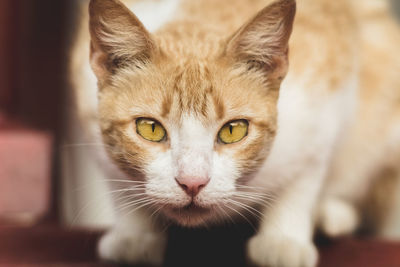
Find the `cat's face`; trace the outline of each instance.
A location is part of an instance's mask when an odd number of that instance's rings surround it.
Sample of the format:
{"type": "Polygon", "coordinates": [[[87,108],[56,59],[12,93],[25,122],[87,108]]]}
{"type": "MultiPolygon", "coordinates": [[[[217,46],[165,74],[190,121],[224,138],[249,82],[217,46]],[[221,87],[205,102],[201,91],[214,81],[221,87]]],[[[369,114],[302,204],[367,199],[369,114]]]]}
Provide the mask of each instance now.
{"type": "Polygon", "coordinates": [[[164,36],[153,37],[143,27],[136,17],[117,1],[93,1],[91,7],[92,65],[99,81],[99,110],[101,131],[111,159],[134,179],[145,181],[139,194],[148,199],[166,215],[183,225],[194,226],[228,216],[254,200],[249,195],[246,184],[257,171],[266,158],[276,132],[276,108],[280,82],[287,70],[287,45],[294,13],[294,7],[279,8],[282,14],[277,17],[276,7],[272,6],[259,13],[254,20],[243,27],[230,38],[208,40],[205,49],[201,39],[195,40],[200,44],[192,45],[185,44],[184,36],[170,37],[167,32],[164,36]],[[256,36],[263,21],[268,25],[263,28],[263,36],[256,36]],[[275,27],[271,27],[271,19],[276,21],[275,27]],[[261,46],[265,55],[258,55],[261,46]],[[267,45],[273,40],[275,45],[267,45]]]}

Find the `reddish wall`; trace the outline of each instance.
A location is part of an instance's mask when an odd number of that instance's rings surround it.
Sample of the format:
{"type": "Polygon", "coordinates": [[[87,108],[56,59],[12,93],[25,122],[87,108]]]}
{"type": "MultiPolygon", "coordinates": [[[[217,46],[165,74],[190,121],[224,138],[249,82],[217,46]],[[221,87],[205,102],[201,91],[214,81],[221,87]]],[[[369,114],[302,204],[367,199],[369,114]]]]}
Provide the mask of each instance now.
{"type": "Polygon", "coordinates": [[[58,141],[63,125],[63,113],[64,93],[66,86],[65,72],[67,60],[67,45],[68,31],[67,16],[69,0],[48,0],[32,1],[0,0],[0,176],[0,218],[6,213],[26,213],[33,212],[42,214],[46,212],[56,217],[57,211],[56,201],[58,174],[58,141]]]}

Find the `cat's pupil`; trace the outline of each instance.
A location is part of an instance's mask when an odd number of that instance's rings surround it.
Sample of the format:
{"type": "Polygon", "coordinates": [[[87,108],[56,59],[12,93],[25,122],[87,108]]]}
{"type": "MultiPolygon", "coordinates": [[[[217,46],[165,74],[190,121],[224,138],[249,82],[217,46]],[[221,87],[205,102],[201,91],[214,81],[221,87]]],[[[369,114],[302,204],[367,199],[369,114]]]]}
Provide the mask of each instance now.
{"type": "Polygon", "coordinates": [[[230,134],[232,134],[233,130],[233,126],[231,125],[229,126],[230,134]]]}
{"type": "Polygon", "coordinates": [[[152,131],[154,134],[155,128],[155,123],[153,123],[152,126],[152,131]]]}

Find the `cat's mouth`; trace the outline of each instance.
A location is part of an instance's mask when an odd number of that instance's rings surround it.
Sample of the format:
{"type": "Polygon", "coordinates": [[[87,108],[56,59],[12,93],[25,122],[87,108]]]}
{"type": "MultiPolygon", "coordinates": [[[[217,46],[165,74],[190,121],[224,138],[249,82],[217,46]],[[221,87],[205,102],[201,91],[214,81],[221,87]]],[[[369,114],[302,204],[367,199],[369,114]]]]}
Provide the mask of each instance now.
{"type": "Polygon", "coordinates": [[[193,215],[198,215],[205,214],[210,212],[210,208],[208,208],[200,206],[193,201],[188,204],[182,207],[173,207],[172,210],[174,212],[188,215],[192,214],[193,215]]]}
{"type": "Polygon", "coordinates": [[[192,201],[191,203],[187,205],[180,209],[185,211],[188,212],[197,212],[195,213],[209,212],[209,208],[202,207],[198,205],[197,205],[192,201]]]}
{"type": "Polygon", "coordinates": [[[182,225],[191,226],[196,226],[204,222],[204,220],[208,218],[212,213],[212,207],[205,207],[198,205],[193,201],[188,204],[184,206],[179,207],[175,206],[171,206],[165,209],[164,210],[166,214],[177,222],[182,225]]]}

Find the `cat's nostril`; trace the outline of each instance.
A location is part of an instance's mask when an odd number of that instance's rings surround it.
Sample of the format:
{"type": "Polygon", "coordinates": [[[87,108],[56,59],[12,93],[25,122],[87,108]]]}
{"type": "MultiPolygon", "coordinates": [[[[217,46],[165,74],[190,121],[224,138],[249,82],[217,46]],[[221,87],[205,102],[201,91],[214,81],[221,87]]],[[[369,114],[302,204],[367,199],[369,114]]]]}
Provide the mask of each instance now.
{"type": "Polygon", "coordinates": [[[202,189],[207,185],[210,179],[207,177],[179,177],[174,179],[176,180],[176,181],[180,187],[184,190],[186,194],[193,197],[197,195],[200,191],[202,189]]]}
{"type": "Polygon", "coordinates": [[[181,188],[185,191],[189,190],[188,189],[187,185],[184,184],[180,184],[179,182],[177,183],[181,186],[179,187],[183,187],[181,188]]]}

